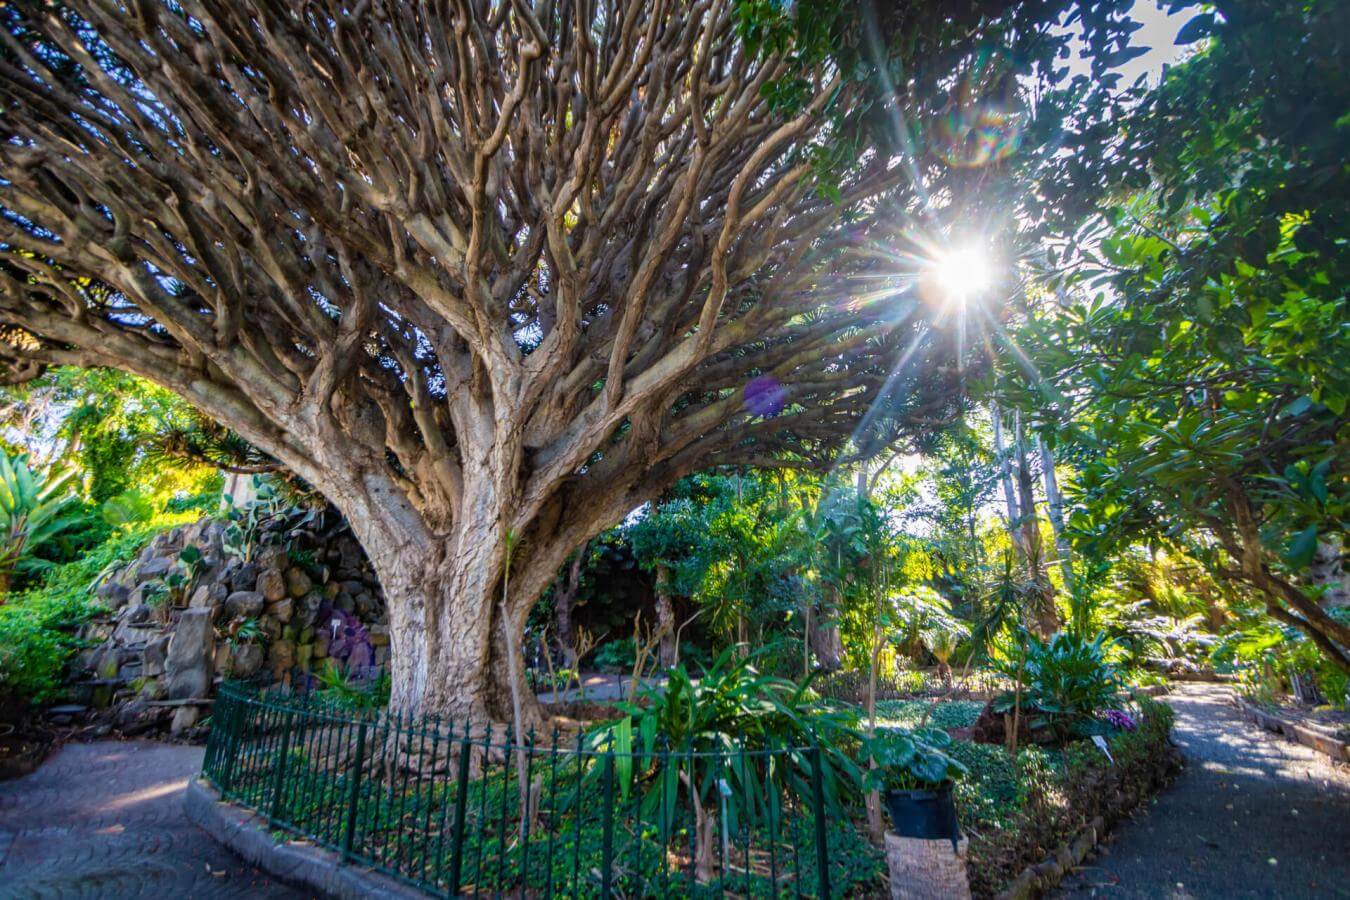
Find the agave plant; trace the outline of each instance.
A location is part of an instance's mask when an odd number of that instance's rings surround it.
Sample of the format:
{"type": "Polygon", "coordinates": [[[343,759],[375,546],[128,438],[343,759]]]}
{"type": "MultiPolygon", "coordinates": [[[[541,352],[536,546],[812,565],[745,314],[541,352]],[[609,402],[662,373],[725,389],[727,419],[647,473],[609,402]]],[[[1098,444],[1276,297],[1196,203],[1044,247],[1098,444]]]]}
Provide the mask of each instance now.
{"type": "Polygon", "coordinates": [[[0,452],[0,593],[7,592],[14,577],[32,574],[50,565],[36,554],[46,544],[59,539],[86,519],[78,498],[69,487],[75,471],[36,472],[29,466],[26,453],[13,456],[0,452]]]}

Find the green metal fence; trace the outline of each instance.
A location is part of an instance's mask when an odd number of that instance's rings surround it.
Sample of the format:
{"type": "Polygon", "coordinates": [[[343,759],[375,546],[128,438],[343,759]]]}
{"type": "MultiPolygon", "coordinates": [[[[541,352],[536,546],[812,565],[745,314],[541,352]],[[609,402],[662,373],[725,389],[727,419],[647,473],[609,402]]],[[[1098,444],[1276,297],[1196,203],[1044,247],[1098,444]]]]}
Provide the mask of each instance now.
{"type": "Polygon", "coordinates": [[[697,752],[622,734],[602,739],[531,734],[518,741],[506,729],[342,707],[315,695],[266,691],[240,684],[226,684],[216,700],[203,773],[226,798],[265,815],[272,824],[339,852],[348,861],[378,870],[439,895],[614,897],[833,897],[848,890],[838,876],[832,889],[831,849],[857,832],[830,804],[819,746],[731,748],[722,753],[697,752]]]}

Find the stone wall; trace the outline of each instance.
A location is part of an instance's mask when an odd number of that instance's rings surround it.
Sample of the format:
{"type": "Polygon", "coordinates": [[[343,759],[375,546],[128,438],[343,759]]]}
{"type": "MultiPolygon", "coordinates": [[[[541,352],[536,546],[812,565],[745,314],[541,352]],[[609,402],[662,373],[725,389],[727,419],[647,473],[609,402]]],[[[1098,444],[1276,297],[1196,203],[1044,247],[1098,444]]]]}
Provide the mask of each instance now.
{"type": "Polygon", "coordinates": [[[78,702],[108,711],[112,725],[125,733],[139,733],[164,726],[177,733],[194,726],[221,679],[261,677],[289,681],[305,677],[330,660],[345,671],[367,671],[387,663],[389,639],[383,594],[363,551],[339,515],[330,510],[284,512],[242,523],[208,518],[157,535],[129,565],[108,575],[96,592],[109,611],[86,625],[82,636],[95,644],[80,654],[72,688],[78,702]]]}

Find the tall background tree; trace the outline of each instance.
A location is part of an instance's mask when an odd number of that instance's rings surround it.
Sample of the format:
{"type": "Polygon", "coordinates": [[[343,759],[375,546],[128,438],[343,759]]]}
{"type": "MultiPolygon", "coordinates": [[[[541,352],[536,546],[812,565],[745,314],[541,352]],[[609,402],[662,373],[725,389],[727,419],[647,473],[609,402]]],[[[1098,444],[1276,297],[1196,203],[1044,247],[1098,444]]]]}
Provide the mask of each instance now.
{"type": "Polygon", "coordinates": [[[962,329],[913,282],[961,222],[1008,230],[1096,183],[1108,88],[1079,75],[1062,93],[1029,94],[1023,85],[1048,85],[1076,27],[1097,70],[1130,53],[1119,2],[888,4],[883,11],[844,2],[500,2],[309,4],[81,1],[6,4],[0,36],[0,323],[9,380],[27,379],[53,363],[122,368],[172,390],[311,483],[344,510],[378,570],[390,602],[395,707],[504,718],[509,708],[507,635],[520,632],[531,605],[575,547],[687,473],[712,463],[827,465],[953,417],[963,369],[962,329]],[[508,596],[497,606],[510,534],[517,543],[508,596]],[[1033,195],[1015,177],[1035,170],[1050,175],[1033,195]]]}
{"type": "Polygon", "coordinates": [[[1243,585],[1261,599],[1267,615],[1306,634],[1333,666],[1350,673],[1350,619],[1341,569],[1350,496],[1350,332],[1346,285],[1350,280],[1350,170],[1347,165],[1350,82],[1339,3],[1227,3],[1192,19],[1178,39],[1197,46],[1192,59],[1172,71],[1135,114],[1134,134],[1152,165],[1153,179],[1143,190],[1122,182],[1113,204],[1049,256],[1061,266],[1017,337],[1031,359],[1009,360],[1010,381],[1020,382],[1023,407],[1042,412],[1077,459],[1076,510],[1068,523],[1095,556],[1136,540],[1191,549],[1219,578],[1243,585]]]}

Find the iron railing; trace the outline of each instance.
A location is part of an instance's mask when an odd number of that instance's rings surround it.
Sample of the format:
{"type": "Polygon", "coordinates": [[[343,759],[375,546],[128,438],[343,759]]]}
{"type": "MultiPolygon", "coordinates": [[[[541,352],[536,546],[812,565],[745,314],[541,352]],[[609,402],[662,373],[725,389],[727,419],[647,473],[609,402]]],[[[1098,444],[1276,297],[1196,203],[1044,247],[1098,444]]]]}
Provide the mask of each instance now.
{"type": "Polygon", "coordinates": [[[203,773],[227,799],[263,814],[271,824],[338,852],[345,861],[365,865],[438,895],[613,897],[834,897],[875,890],[881,863],[834,802],[820,746],[760,747],[731,746],[717,752],[665,746],[659,737],[612,730],[605,736],[528,735],[516,741],[508,729],[348,708],[316,695],[225,684],[216,699],[203,773]]]}

